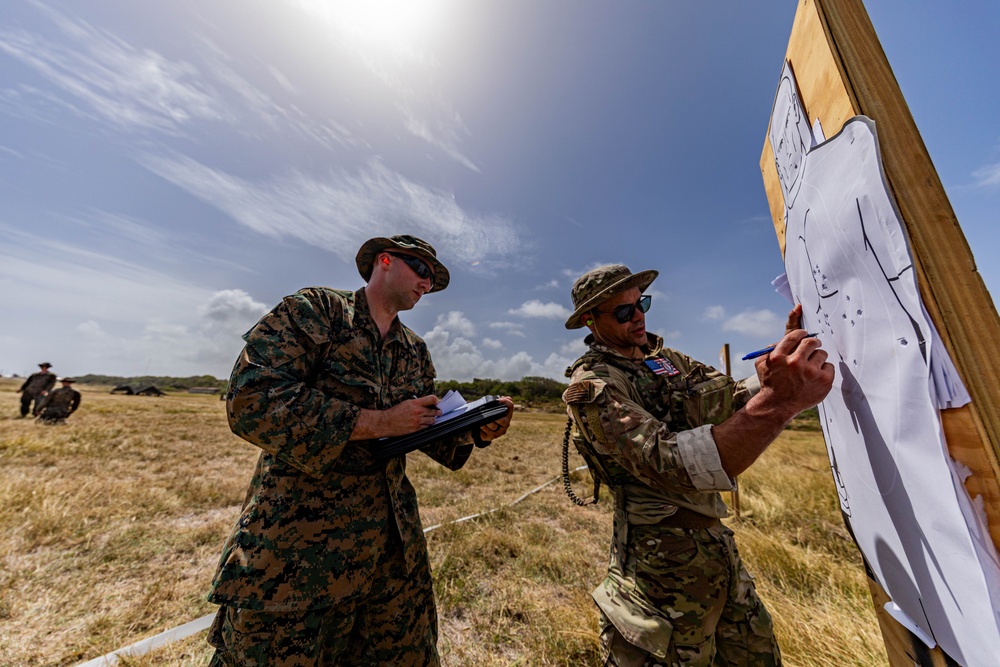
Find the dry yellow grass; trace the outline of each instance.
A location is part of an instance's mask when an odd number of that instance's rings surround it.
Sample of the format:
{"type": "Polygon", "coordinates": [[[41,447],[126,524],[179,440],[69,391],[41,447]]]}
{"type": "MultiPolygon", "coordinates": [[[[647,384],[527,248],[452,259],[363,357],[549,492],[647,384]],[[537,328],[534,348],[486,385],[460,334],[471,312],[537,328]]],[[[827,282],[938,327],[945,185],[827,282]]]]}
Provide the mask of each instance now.
{"type": "MultiPolygon", "coordinates": [[[[176,394],[161,398],[112,396],[102,389],[82,386],[83,408],[63,426],[44,426],[17,418],[16,382],[0,382],[0,666],[74,665],[214,611],[204,597],[222,542],[237,514],[258,451],[229,433],[221,402],[214,396],[176,394]]],[[[515,505],[476,520],[443,526],[428,535],[439,605],[442,656],[446,666],[597,665],[596,610],[589,597],[605,567],[610,526],[610,502],[582,509],[571,505],[558,482],[515,505]]],[[[886,665],[886,661],[859,560],[840,520],[822,440],[817,433],[787,432],[742,479],[745,518],[733,523],[743,554],[776,621],[787,665],[886,665]]],[[[420,496],[424,525],[443,523],[504,505],[558,475],[562,416],[519,412],[507,438],[476,454],[462,471],[449,473],[421,455],[410,456],[410,472],[420,496]]],[[[203,632],[142,657],[122,659],[123,666],[206,665],[210,654],[203,632]]],[[[589,493],[589,480],[575,475],[578,494],[589,493]]]]}

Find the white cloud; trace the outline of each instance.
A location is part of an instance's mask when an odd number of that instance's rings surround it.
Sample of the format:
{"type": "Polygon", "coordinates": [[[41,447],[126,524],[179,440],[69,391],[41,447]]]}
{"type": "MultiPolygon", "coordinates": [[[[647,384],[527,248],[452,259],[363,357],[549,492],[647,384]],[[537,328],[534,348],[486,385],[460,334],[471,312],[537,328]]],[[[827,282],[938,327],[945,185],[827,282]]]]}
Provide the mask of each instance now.
{"type": "Polygon", "coordinates": [[[560,304],[552,302],[544,303],[536,299],[525,302],[517,308],[508,310],[508,314],[517,315],[532,318],[559,319],[567,319],[572,312],[560,304]]]}
{"type": "MultiPolygon", "coordinates": [[[[492,378],[504,380],[516,380],[526,376],[540,376],[561,379],[565,369],[572,360],[566,356],[552,353],[542,362],[536,362],[530,354],[524,351],[519,351],[507,357],[496,359],[488,358],[471,340],[449,328],[453,327],[458,331],[468,331],[471,325],[461,312],[454,311],[439,318],[433,329],[422,335],[431,354],[439,379],[465,381],[475,378],[492,378]]],[[[483,347],[493,347],[485,343],[483,347]]]]}
{"type": "Polygon", "coordinates": [[[92,338],[103,338],[107,336],[106,332],[104,332],[99,323],[92,319],[90,319],[76,326],[76,330],[84,336],[92,338]]]}
{"type": "Polygon", "coordinates": [[[523,324],[519,323],[503,321],[493,322],[488,325],[489,328],[501,330],[505,333],[509,335],[521,337],[526,337],[523,324]]]}
{"type": "Polygon", "coordinates": [[[482,346],[488,349],[498,350],[503,348],[504,346],[501,341],[490,338],[484,338],[481,342],[482,346]]]}
{"type": "Polygon", "coordinates": [[[985,188],[990,187],[996,187],[1000,186],[1000,162],[994,164],[986,165],[977,170],[972,174],[974,181],[973,186],[985,188]]]}
{"type": "Polygon", "coordinates": [[[463,336],[470,337],[475,335],[475,325],[459,311],[451,311],[447,313],[439,315],[435,324],[435,329],[440,328],[463,336]]]}
{"type": "Polygon", "coordinates": [[[358,173],[335,171],[322,180],[297,172],[259,182],[252,182],[210,167],[184,156],[171,157],[148,155],[141,161],[147,168],[255,231],[276,238],[293,237],[352,261],[357,248],[373,235],[398,233],[402,229],[433,241],[439,255],[470,265],[475,262],[486,268],[504,266],[529,247],[510,221],[493,215],[475,215],[460,208],[450,193],[429,190],[374,160],[358,173]]]}
{"type": "Polygon", "coordinates": [[[714,305],[706,308],[702,316],[702,321],[717,321],[725,318],[725,310],[723,306],[719,305],[714,305]]]}
{"type": "Polygon", "coordinates": [[[17,285],[17,289],[0,289],[0,311],[17,313],[24,338],[19,346],[0,349],[0,366],[14,369],[30,367],[34,358],[52,357],[62,374],[160,375],[211,374],[225,377],[243,344],[240,337],[266,308],[241,290],[208,291],[147,267],[22,232],[0,224],[0,229],[8,243],[0,249],[0,286],[17,285]],[[72,323],[64,327],[50,325],[54,321],[72,323]],[[35,294],[47,294],[41,303],[35,294]]]}
{"type": "Polygon", "coordinates": [[[193,120],[226,120],[229,114],[216,101],[195,67],[189,63],[172,61],[148,49],[138,50],[108,32],[36,4],[36,9],[45,13],[74,46],[68,47],[51,42],[41,35],[11,29],[0,31],[0,50],[30,67],[72,98],[81,102],[91,111],[88,115],[79,104],[68,104],[64,107],[86,115],[102,117],[117,126],[151,129],[174,134],[185,124],[193,120]]]}
{"type": "Polygon", "coordinates": [[[203,318],[213,326],[227,328],[231,328],[234,324],[239,325],[251,324],[261,317],[268,309],[267,305],[256,301],[248,294],[241,289],[217,291],[200,309],[203,318]]]}
{"type": "Polygon", "coordinates": [[[726,320],[722,326],[722,331],[730,331],[760,337],[769,337],[778,338],[784,333],[784,321],[775,312],[765,309],[759,310],[748,310],[726,320]]]}

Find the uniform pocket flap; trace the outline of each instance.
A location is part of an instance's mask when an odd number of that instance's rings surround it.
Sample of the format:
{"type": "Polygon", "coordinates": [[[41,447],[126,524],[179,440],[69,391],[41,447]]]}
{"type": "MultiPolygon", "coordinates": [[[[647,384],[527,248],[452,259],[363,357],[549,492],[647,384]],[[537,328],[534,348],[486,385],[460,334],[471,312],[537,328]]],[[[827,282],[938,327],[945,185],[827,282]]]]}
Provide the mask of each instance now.
{"type": "Polygon", "coordinates": [[[673,630],[672,623],[658,610],[633,591],[626,590],[626,584],[617,577],[610,575],[593,591],[592,596],[598,606],[628,642],[659,658],[665,658],[673,630]]]}

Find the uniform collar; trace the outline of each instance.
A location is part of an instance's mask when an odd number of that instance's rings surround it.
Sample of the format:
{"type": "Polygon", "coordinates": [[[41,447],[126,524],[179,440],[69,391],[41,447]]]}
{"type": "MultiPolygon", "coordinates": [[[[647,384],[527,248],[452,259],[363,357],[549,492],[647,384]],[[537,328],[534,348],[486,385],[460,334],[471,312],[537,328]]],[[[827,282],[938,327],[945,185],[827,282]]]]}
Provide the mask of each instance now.
{"type": "Polygon", "coordinates": [[[381,340],[382,345],[397,343],[410,347],[414,342],[412,338],[413,333],[401,323],[398,315],[394,318],[384,338],[382,337],[377,324],[372,316],[364,287],[355,292],[355,325],[365,328],[374,334],[375,340],[381,340]]]}
{"type": "MultiPolygon", "coordinates": [[[[633,362],[637,361],[621,354],[612,348],[597,341],[592,333],[585,338],[584,343],[589,346],[590,350],[604,355],[608,355],[623,360],[633,362]]],[[[663,345],[663,339],[658,335],[646,332],[647,342],[643,347],[644,358],[648,358],[658,356],[662,353],[663,345]]]]}

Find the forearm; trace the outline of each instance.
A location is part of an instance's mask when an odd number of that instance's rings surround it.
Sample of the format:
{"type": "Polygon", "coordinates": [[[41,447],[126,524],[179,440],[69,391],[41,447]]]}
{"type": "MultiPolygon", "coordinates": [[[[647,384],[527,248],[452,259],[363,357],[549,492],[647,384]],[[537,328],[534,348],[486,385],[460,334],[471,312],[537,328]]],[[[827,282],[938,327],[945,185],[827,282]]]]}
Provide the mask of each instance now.
{"type": "Polygon", "coordinates": [[[747,469],[769,446],[796,414],[790,410],[788,404],[783,404],[766,388],[748,401],[745,407],[735,413],[723,423],[713,427],[712,431],[724,471],[731,477],[735,477],[747,469]]]}
{"type": "Polygon", "coordinates": [[[355,426],[349,437],[349,441],[377,439],[390,436],[392,434],[391,424],[386,411],[379,410],[361,409],[358,416],[355,426]]]}

